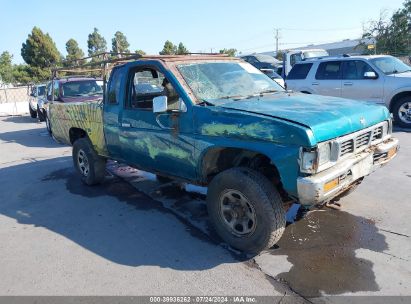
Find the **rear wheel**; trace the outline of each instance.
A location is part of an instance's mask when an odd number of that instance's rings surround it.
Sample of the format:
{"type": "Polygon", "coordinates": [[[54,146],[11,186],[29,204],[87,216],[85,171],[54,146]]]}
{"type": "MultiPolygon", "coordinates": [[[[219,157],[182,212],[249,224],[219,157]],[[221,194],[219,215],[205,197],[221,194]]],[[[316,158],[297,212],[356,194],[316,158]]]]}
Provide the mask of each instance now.
{"type": "Polygon", "coordinates": [[[105,175],[106,161],[103,157],[99,156],[95,151],[89,139],[87,138],[80,138],[74,142],[73,147],[73,159],[74,165],[77,171],[81,176],[82,181],[88,185],[93,185],[101,183],[104,179],[105,175]]]}
{"type": "Polygon", "coordinates": [[[40,122],[44,122],[45,120],[45,115],[43,111],[45,110],[41,109],[37,106],[37,115],[40,122]]]}
{"type": "Polygon", "coordinates": [[[51,127],[51,123],[49,118],[47,114],[45,118],[46,123],[46,127],[49,134],[51,135],[52,133],[51,127]]]}
{"type": "Polygon", "coordinates": [[[29,111],[31,118],[37,118],[37,111],[33,110],[29,104],[29,111]]]}
{"type": "Polygon", "coordinates": [[[237,249],[251,253],[257,253],[265,249],[272,247],[281,237],[284,231],[286,223],[285,218],[285,212],[280,195],[276,189],[265,176],[253,170],[246,168],[233,168],[222,172],[213,179],[208,188],[207,203],[208,212],[212,223],[216,231],[228,244],[237,249]]]}
{"type": "Polygon", "coordinates": [[[392,109],[393,111],[394,120],[397,125],[401,127],[407,128],[411,128],[411,98],[410,96],[406,96],[396,101],[392,109]]]}

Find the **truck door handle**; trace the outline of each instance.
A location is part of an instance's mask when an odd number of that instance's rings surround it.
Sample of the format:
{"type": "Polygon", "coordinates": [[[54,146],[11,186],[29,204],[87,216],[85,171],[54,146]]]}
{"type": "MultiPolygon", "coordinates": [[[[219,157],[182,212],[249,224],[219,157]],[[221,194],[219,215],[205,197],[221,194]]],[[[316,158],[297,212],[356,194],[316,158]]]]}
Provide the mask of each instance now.
{"type": "Polygon", "coordinates": [[[351,82],[344,82],[344,86],[351,86],[354,84],[351,82]]]}
{"type": "Polygon", "coordinates": [[[319,85],[319,82],[313,82],[312,85],[319,85]]]}
{"type": "MultiPolygon", "coordinates": [[[[160,114],[156,116],[156,121],[158,125],[159,125],[161,129],[169,130],[173,130],[174,128],[169,127],[165,126],[161,123],[159,119],[160,117],[161,116],[165,114],[160,114]]],[[[167,113],[166,115],[168,115],[167,113]]]]}
{"type": "Polygon", "coordinates": [[[132,126],[132,124],[128,122],[123,122],[119,125],[121,125],[121,127],[126,128],[131,128],[132,126]]]}

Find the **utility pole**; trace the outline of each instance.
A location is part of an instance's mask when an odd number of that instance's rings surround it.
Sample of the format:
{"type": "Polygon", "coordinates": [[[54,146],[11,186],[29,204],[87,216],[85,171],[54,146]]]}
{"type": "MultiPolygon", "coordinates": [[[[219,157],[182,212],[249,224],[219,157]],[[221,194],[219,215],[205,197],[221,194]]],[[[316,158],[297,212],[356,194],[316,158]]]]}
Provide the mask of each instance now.
{"type": "Polygon", "coordinates": [[[277,28],[275,29],[276,35],[275,33],[276,47],[276,57],[278,53],[279,43],[279,37],[280,39],[279,34],[279,29],[277,28]]]}

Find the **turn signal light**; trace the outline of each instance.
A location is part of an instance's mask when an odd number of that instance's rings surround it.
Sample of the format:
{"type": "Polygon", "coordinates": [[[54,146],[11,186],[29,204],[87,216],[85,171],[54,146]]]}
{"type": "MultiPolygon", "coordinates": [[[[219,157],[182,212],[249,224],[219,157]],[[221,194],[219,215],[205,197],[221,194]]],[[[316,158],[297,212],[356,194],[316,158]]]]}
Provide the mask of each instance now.
{"type": "Polygon", "coordinates": [[[327,192],[335,188],[339,185],[339,178],[336,178],[324,184],[323,188],[324,192],[327,192]]]}

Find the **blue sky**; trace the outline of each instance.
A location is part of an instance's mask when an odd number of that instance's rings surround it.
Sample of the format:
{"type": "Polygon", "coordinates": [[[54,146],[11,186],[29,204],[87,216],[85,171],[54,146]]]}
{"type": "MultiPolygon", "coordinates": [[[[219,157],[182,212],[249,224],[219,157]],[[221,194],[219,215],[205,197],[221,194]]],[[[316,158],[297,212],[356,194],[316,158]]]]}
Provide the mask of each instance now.
{"type": "Polygon", "coordinates": [[[377,19],[382,9],[389,13],[402,6],[403,0],[356,0],[332,1],[328,0],[294,1],[255,0],[251,1],[216,0],[196,1],[183,0],[177,1],[156,0],[148,1],[129,0],[115,1],[84,1],[72,0],[68,1],[0,0],[0,52],[7,50],[13,54],[15,63],[21,63],[20,48],[34,25],[51,35],[60,51],[65,56],[65,42],[71,38],[75,38],[87,54],[87,36],[96,26],[111,47],[111,38],[118,29],[126,34],[132,50],[141,49],[150,54],[156,54],[162,49],[164,42],[168,39],[175,43],[183,42],[191,52],[217,50],[223,48],[234,48],[245,53],[270,51],[275,49],[274,28],[280,28],[280,49],[307,45],[311,44],[332,42],[361,36],[363,24],[372,19],[377,19]]]}

